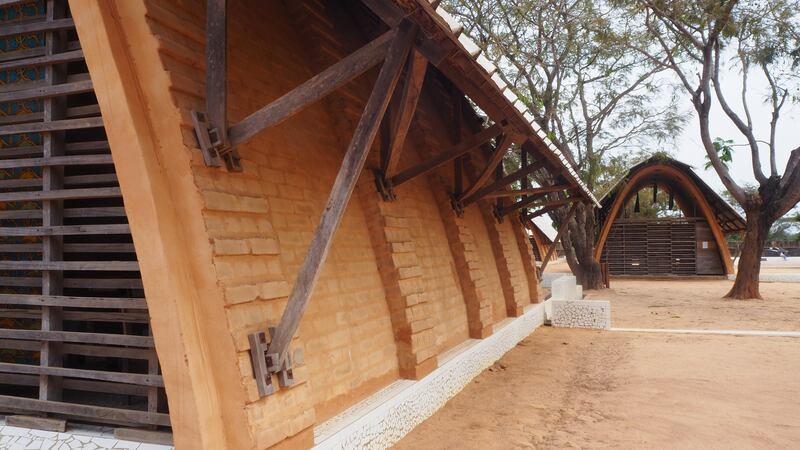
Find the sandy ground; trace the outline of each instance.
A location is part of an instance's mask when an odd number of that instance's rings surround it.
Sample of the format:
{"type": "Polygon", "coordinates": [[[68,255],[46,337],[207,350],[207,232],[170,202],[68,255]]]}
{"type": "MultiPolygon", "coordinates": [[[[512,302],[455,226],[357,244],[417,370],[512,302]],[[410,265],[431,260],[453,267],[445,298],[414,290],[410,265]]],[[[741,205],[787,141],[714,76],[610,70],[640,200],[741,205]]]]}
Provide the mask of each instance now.
{"type": "Polygon", "coordinates": [[[610,300],[612,309],[612,327],[619,327],[697,329],[720,329],[800,331],[800,283],[761,283],[759,288],[764,300],[721,300],[734,283],[728,280],[668,281],[612,280],[610,289],[598,291],[587,291],[586,298],[610,300]]]}
{"type": "MultiPolygon", "coordinates": [[[[800,433],[800,338],[659,334],[543,328],[538,329],[397,445],[401,449],[609,448],[798,448],[800,433]]],[[[615,288],[596,296],[611,299],[614,326],[653,328],[727,328],[800,331],[800,285],[788,283],[762,283],[763,301],[735,302],[718,298],[732,283],[720,280],[691,282],[619,281],[611,285],[615,288]]]]}
{"type": "Polygon", "coordinates": [[[766,273],[800,273],[800,257],[789,257],[785,260],[779,257],[768,257],[766,261],[762,261],[761,272],[766,273]]]}

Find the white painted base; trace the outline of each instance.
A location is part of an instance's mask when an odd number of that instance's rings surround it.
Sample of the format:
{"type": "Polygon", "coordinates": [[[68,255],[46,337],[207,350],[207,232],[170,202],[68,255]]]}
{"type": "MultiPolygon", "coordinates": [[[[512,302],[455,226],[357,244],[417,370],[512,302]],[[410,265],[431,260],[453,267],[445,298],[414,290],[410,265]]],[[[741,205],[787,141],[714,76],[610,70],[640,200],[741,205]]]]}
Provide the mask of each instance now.
{"type": "Polygon", "coordinates": [[[450,399],[464,388],[469,382],[537,328],[543,324],[543,304],[529,305],[522,316],[499,323],[491,337],[481,340],[469,340],[455,349],[458,353],[448,352],[440,358],[440,367],[419,381],[401,380],[378,393],[379,403],[371,397],[315,429],[316,449],[382,449],[390,447],[423,421],[432,415],[450,399]]]}
{"type": "Polygon", "coordinates": [[[553,299],[549,297],[549,299],[545,301],[542,303],[543,307],[543,312],[544,320],[547,321],[552,321],[552,303],[553,299]]]}

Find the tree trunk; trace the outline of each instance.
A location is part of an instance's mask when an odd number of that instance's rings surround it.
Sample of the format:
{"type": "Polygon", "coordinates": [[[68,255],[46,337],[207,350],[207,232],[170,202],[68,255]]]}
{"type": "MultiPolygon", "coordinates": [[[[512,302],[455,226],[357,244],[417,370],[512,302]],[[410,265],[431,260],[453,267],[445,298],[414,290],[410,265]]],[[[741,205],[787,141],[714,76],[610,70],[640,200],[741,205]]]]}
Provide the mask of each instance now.
{"type": "Polygon", "coordinates": [[[739,299],[761,299],[759,291],[759,281],[761,258],[763,250],[772,223],[759,209],[746,211],[747,226],[741,250],[736,278],[733,287],[725,296],[726,298],[739,299]]]}
{"type": "Polygon", "coordinates": [[[563,239],[563,245],[567,254],[567,262],[576,278],[578,284],[582,285],[584,289],[604,289],[599,261],[595,260],[594,255],[595,221],[593,208],[585,205],[580,205],[568,226],[568,231],[563,239]]]}

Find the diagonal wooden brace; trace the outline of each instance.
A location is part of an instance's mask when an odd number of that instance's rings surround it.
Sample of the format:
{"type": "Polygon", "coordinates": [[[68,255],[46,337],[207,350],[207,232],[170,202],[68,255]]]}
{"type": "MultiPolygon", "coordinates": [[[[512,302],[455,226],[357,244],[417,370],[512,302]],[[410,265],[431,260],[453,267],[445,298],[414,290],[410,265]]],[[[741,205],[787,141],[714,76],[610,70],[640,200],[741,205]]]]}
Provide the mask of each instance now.
{"type": "Polygon", "coordinates": [[[227,29],[226,6],[227,0],[207,0],[206,17],[206,112],[191,111],[192,120],[196,137],[206,165],[212,167],[220,167],[223,161],[229,171],[242,171],[240,157],[234,146],[230,144],[228,137],[227,121],[226,52],[226,35],[227,29]]]}
{"type": "Polygon", "coordinates": [[[261,395],[268,395],[274,391],[274,386],[270,389],[272,373],[278,373],[279,382],[288,385],[293,381],[291,370],[291,359],[288,352],[291,341],[299,325],[323,266],[333,239],[362,170],[395,87],[417,31],[416,26],[404,21],[399,25],[369,98],[344,157],[317,229],[291,291],[281,319],[272,336],[272,341],[267,345],[265,333],[253,333],[249,337],[252,346],[251,355],[254,371],[261,395]]]}

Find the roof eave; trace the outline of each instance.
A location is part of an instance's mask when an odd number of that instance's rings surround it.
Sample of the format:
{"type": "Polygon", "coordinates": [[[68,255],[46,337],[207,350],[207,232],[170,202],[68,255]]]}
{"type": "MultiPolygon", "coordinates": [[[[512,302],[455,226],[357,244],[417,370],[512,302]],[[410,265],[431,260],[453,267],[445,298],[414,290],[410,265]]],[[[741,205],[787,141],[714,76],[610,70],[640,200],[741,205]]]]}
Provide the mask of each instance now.
{"type": "MultiPolygon", "coordinates": [[[[531,112],[506,84],[499,75],[497,67],[484,55],[482,49],[463,33],[463,26],[439,5],[434,9],[428,0],[393,0],[413,19],[421,26],[423,32],[430,37],[438,34],[447,37],[459,54],[468,60],[475,72],[481,76],[479,84],[481,92],[489,95],[496,108],[487,109],[500,109],[516,130],[528,140],[532,142],[551,164],[561,169],[560,174],[571,184],[577,187],[584,198],[599,208],[600,204],[579,176],[570,162],[556,147],[548,137],[542,133],[531,112]],[[433,20],[425,21],[419,20],[419,11],[433,20]],[[431,29],[429,24],[435,24],[438,28],[439,33],[431,29]]],[[[441,62],[445,62],[448,57],[456,56],[455,52],[446,52],[441,62]]],[[[483,108],[478,98],[471,98],[483,108]]]]}

